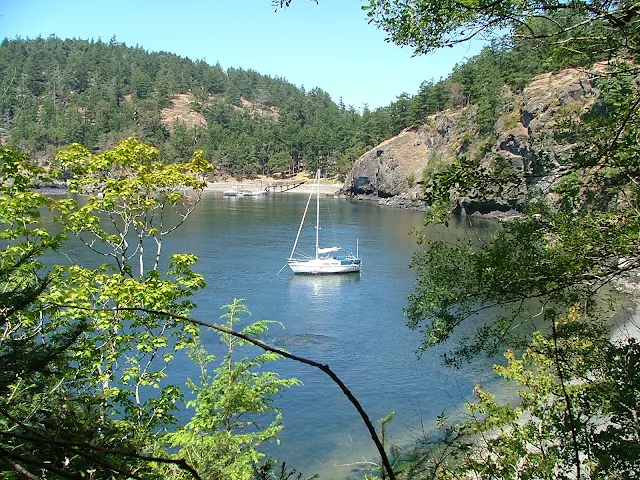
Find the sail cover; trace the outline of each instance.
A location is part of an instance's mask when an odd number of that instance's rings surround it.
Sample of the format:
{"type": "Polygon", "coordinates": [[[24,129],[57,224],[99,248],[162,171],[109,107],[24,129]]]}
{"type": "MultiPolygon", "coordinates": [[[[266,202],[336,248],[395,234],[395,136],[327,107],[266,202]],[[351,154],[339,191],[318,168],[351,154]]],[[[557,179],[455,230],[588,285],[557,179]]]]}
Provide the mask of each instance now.
{"type": "Polygon", "coordinates": [[[327,253],[336,252],[341,250],[341,247],[330,247],[326,248],[318,248],[318,254],[322,254],[327,253]]]}

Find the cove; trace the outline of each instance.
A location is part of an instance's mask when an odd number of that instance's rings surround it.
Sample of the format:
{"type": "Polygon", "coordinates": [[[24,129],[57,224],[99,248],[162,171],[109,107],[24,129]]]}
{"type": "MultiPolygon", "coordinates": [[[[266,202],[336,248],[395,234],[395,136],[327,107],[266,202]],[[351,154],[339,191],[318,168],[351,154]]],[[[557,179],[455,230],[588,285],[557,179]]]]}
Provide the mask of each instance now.
{"type": "MultiPolygon", "coordinates": [[[[282,322],[284,329],[273,324],[266,341],[290,352],[329,365],[358,398],[374,423],[395,410],[396,416],[389,425],[390,439],[402,445],[410,443],[420,424],[431,428],[440,413],[460,407],[473,393],[473,385],[493,380],[488,360],[459,371],[442,366],[437,348],[425,353],[419,359],[416,354],[421,340],[419,332],[407,329],[403,309],[416,281],[409,264],[417,245],[411,231],[422,227],[425,214],[326,197],[322,199],[323,237],[329,245],[347,239],[358,239],[363,265],[361,274],[321,276],[298,276],[283,268],[290,250],[308,195],[291,193],[261,197],[228,198],[209,192],[186,226],[167,242],[169,250],[195,253],[200,260],[197,270],[205,276],[208,287],[194,299],[198,306],[195,317],[217,322],[221,307],[236,298],[244,298],[254,320],[267,319],[282,322]]],[[[325,374],[309,367],[283,360],[268,366],[284,376],[295,376],[305,384],[285,391],[276,404],[282,409],[284,428],[279,446],[267,446],[266,452],[309,476],[318,472],[321,478],[339,479],[360,478],[370,467],[365,461],[379,462],[371,440],[355,409],[325,374]]],[[[434,230],[432,235],[445,236],[478,235],[496,227],[493,222],[454,220],[448,231],[434,230]]],[[[215,353],[220,347],[215,334],[207,346],[215,353]]]]}
{"type": "MultiPolygon", "coordinates": [[[[387,441],[405,447],[426,433],[443,411],[456,412],[473,394],[473,385],[495,382],[490,366],[496,359],[482,359],[458,371],[440,364],[441,349],[432,349],[417,357],[421,333],[407,329],[403,309],[415,283],[414,272],[408,267],[417,245],[411,231],[422,227],[424,213],[396,209],[329,197],[323,199],[322,237],[331,245],[346,239],[359,239],[362,273],[325,276],[301,276],[284,269],[307,198],[306,194],[289,193],[254,197],[226,197],[216,192],[207,192],[187,223],[164,240],[163,253],[193,253],[200,259],[194,269],[203,275],[208,286],[193,297],[197,307],[192,316],[215,324],[225,311],[219,308],[241,297],[252,314],[246,321],[267,319],[281,322],[284,328],[272,324],[265,342],[331,367],[356,396],[376,426],[380,419],[396,411],[396,417],[388,424],[387,441]]],[[[280,445],[267,445],[262,449],[272,458],[287,461],[287,465],[309,476],[318,473],[322,479],[356,479],[372,469],[370,462],[379,463],[371,438],[355,409],[332,381],[319,370],[282,359],[268,366],[283,376],[299,378],[305,385],[287,390],[275,402],[282,409],[284,426],[280,445]]],[[[496,226],[494,222],[453,218],[448,229],[428,231],[432,238],[485,235],[496,226]]],[[[198,368],[187,359],[177,357],[168,371],[170,384],[184,385],[187,378],[198,379],[198,368]]],[[[225,350],[214,332],[203,331],[203,343],[211,353],[221,358],[225,350]]],[[[70,261],[88,265],[95,262],[83,248],[70,248],[70,261]]],[[[183,421],[192,414],[187,410],[183,421]]]]}

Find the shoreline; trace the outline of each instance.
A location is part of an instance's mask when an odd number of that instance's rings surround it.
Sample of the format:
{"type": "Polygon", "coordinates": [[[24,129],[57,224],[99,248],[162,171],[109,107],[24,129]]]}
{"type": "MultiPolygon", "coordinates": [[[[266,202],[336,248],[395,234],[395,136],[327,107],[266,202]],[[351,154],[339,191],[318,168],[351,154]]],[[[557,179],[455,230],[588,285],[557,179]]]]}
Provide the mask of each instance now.
{"type": "MultiPolygon", "coordinates": [[[[205,192],[214,192],[221,193],[236,186],[242,190],[256,190],[261,188],[260,182],[208,182],[206,187],[202,190],[205,192]]],[[[40,186],[35,189],[45,195],[64,195],[68,193],[66,186],[56,186],[49,185],[45,186],[40,186]]],[[[343,189],[343,184],[330,183],[320,184],[320,194],[325,195],[336,195],[343,189]]],[[[287,191],[276,193],[301,193],[308,194],[315,190],[316,185],[311,182],[309,182],[287,191]]]]}
{"type": "MultiPolygon", "coordinates": [[[[223,193],[222,192],[236,186],[242,190],[254,190],[262,188],[260,182],[208,182],[204,190],[204,191],[217,192],[223,193]]],[[[342,189],[343,184],[321,184],[319,186],[319,190],[321,194],[330,195],[335,195],[342,189]]],[[[303,193],[308,194],[316,189],[316,185],[311,181],[287,191],[277,193],[303,193]]]]}

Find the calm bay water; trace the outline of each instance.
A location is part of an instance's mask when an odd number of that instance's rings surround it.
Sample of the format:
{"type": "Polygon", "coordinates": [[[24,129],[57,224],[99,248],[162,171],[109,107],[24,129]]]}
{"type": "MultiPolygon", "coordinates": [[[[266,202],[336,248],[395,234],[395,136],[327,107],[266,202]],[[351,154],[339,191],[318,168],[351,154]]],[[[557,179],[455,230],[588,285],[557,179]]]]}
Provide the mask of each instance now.
{"type": "MultiPolygon", "coordinates": [[[[285,328],[272,325],[266,341],[291,352],[328,365],[350,388],[374,422],[394,411],[396,415],[388,427],[391,441],[407,446],[422,427],[431,428],[437,416],[445,410],[454,411],[472,396],[474,384],[488,382],[493,378],[488,367],[489,360],[475,363],[472,368],[456,370],[442,366],[437,348],[417,358],[416,352],[420,344],[420,333],[407,328],[403,311],[414,284],[414,273],[408,266],[417,243],[411,231],[422,226],[424,214],[323,197],[321,246],[340,245],[355,248],[357,238],[363,265],[361,273],[329,276],[294,276],[287,267],[281,271],[291,250],[307,198],[305,194],[277,194],[264,197],[230,198],[208,191],[188,222],[163,244],[163,253],[190,252],[200,257],[195,270],[204,275],[208,287],[194,297],[198,307],[193,316],[206,321],[219,322],[222,306],[244,297],[252,319],[278,320],[285,328]]],[[[309,476],[318,472],[323,479],[362,478],[364,461],[379,462],[373,444],[358,414],[336,385],[321,371],[294,362],[282,360],[268,366],[282,375],[298,377],[305,385],[287,390],[276,400],[284,415],[280,445],[266,446],[267,453],[309,476]]],[[[454,221],[448,232],[432,231],[431,236],[480,234],[492,225],[477,222],[474,226],[454,221]]],[[[197,378],[198,372],[191,363],[179,359],[170,372],[172,383],[183,384],[187,377],[197,378]]],[[[204,344],[215,354],[225,353],[215,333],[204,332],[204,344]]],[[[300,238],[313,251],[312,233],[300,238]]],[[[74,261],[84,261],[80,252],[74,261]]]]}
{"type": "MultiPolygon", "coordinates": [[[[293,275],[287,267],[279,273],[289,255],[307,198],[304,194],[273,195],[259,198],[229,198],[213,193],[206,196],[186,227],[168,245],[169,250],[195,252],[200,259],[199,270],[207,280],[208,288],[195,298],[198,308],[195,315],[202,319],[217,320],[221,307],[236,298],[245,298],[253,319],[279,320],[285,328],[274,325],[270,331],[268,341],[291,352],[329,365],[354,393],[374,422],[395,410],[396,415],[389,428],[392,437],[401,444],[411,441],[407,433],[422,422],[428,427],[443,410],[458,407],[471,396],[474,384],[487,380],[487,370],[477,365],[473,371],[455,371],[440,364],[437,351],[428,352],[418,359],[416,353],[420,343],[420,333],[407,329],[403,309],[415,282],[414,272],[407,267],[417,246],[411,229],[422,227],[424,214],[329,198],[322,198],[321,227],[321,246],[339,245],[355,247],[357,238],[363,263],[362,273],[321,277],[293,275]]],[[[283,411],[285,428],[282,433],[280,446],[268,448],[268,453],[307,474],[320,473],[322,479],[362,478],[361,467],[344,465],[378,460],[371,440],[355,409],[323,372],[288,360],[269,366],[284,376],[295,376],[305,384],[285,392],[277,402],[283,411]]],[[[305,230],[300,241],[313,250],[314,232],[305,230]]],[[[466,235],[468,227],[461,223],[452,227],[453,235],[466,235]]],[[[213,334],[209,348],[216,351],[217,339],[213,334]]]]}

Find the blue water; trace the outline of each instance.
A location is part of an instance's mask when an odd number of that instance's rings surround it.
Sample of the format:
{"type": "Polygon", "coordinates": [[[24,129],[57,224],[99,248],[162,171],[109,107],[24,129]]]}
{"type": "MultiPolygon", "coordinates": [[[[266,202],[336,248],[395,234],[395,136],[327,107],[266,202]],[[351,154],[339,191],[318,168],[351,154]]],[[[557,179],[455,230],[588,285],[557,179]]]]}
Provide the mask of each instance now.
{"type": "MultiPolygon", "coordinates": [[[[394,410],[397,414],[387,429],[391,441],[402,447],[433,426],[437,415],[446,410],[456,413],[472,395],[474,384],[491,381],[490,360],[477,362],[472,368],[456,370],[442,366],[437,349],[426,352],[419,359],[416,353],[420,345],[420,332],[408,330],[403,310],[415,283],[414,273],[408,266],[417,245],[411,231],[422,227],[424,214],[326,197],[322,199],[321,246],[358,246],[363,265],[361,273],[319,277],[293,275],[286,265],[308,195],[291,193],[256,197],[231,198],[207,191],[201,203],[185,225],[164,241],[164,255],[174,252],[195,253],[200,259],[195,269],[205,277],[208,287],[193,298],[198,306],[192,315],[204,321],[220,322],[221,306],[232,303],[234,298],[244,298],[254,320],[268,319],[282,322],[284,329],[274,324],[265,340],[290,352],[330,366],[355,394],[375,424],[394,410]]],[[[284,428],[280,445],[267,445],[266,452],[309,476],[318,472],[323,479],[361,478],[367,462],[379,462],[371,439],[355,409],[332,381],[320,370],[282,359],[268,367],[284,376],[298,377],[305,385],[288,389],[275,401],[283,412],[284,428]]],[[[473,225],[454,221],[449,231],[431,230],[430,237],[481,235],[492,225],[477,222],[473,225]]],[[[187,377],[198,378],[198,370],[188,361],[179,358],[170,369],[171,383],[183,384],[187,377]]],[[[215,355],[225,354],[216,333],[204,332],[203,342],[215,355]]],[[[313,251],[315,233],[311,230],[301,236],[300,243],[313,251]]]]}
{"type": "MultiPolygon", "coordinates": [[[[420,425],[432,426],[436,416],[444,410],[458,408],[471,396],[474,384],[490,379],[485,365],[476,365],[473,370],[456,371],[442,366],[436,350],[417,357],[421,334],[407,328],[403,309],[415,283],[414,272],[407,267],[417,246],[411,230],[422,227],[424,214],[329,198],[322,199],[321,228],[321,246],[341,245],[355,247],[357,238],[363,265],[361,273],[318,277],[293,275],[287,267],[281,271],[291,250],[307,196],[293,193],[254,198],[229,198],[213,193],[207,196],[179,236],[167,243],[168,249],[196,253],[200,259],[199,270],[206,278],[208,289],[195,297],[198,308],[194,315],[204,320],[217,321],[221,312],[219,308],[237,298],[244,298],[254,320],[267,319],[280,321],[285,327],[272,326],[267,340],[295,354],[329,365],[354,393],[375,423],[393,411],[397,413],[389,428],[390,435],[400,446],[412,441],[408,432],[420,425]]],[[[298,377],[305,385],[287,390],[276,402],[284,414],[281,444],[267,448],[268,453],[307,474],[320,473],[323,479],[361,478],[363,466],[350,464],[366,461],[378,462],[371,439],[354,407],[324,373],[307,366],[284,360],[269,367],[282,375],[298,377]]],[[[299,242],[313,250],[315,232],[305,230],[299,242]]],[[[447,235],[469,235],[469,226],[459,222],[447,235]]],[[[212,333],[208,348],[216,351],[217,337],[212,333]]],[[[474,235],[487,226],[481,223],[475,227],[474,235]]],[[[434,231],[432,236],[446,233],[434,231]]]]}

